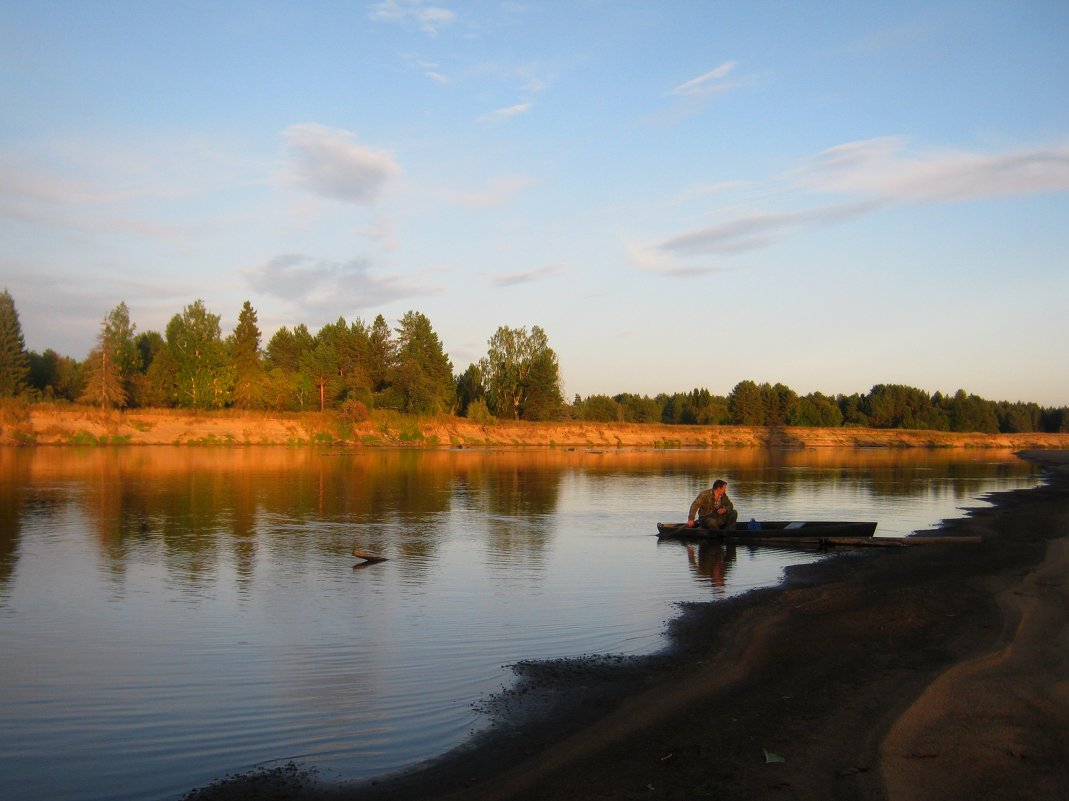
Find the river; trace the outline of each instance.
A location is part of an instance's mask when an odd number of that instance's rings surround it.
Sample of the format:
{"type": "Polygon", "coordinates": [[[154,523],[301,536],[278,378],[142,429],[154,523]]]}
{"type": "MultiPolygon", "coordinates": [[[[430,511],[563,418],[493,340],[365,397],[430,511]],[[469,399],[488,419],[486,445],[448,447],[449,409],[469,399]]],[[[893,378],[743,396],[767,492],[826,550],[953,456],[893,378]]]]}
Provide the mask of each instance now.
{"type": "Polygon", "coordinates": [[[459,449],[330,451],[305,448],[43,448],[0,451],[0,798],[108,801],[172,799],[224,775],[293,760],[329,779],[381,775],[443,753],[486,724],[477,702],[510,682],[509,664],[520,660],[602,653],[641,654],[664,647],[664,625],[681,601],[713,600],[780,582],[786,567],[826,557],[819,554],[760,547],[692,549],[654,537],[656,521],[682,520],[694,495],[722,476],[742,519],[878,519],[878,535],[900,535],[930,528],[975,506],[987,492],[1037,485],[1036,469],[1005,451],[900,449],[714,450],[459,449]],[[353,547],[383,554],[388,562],[358,566],[353,547]]]}

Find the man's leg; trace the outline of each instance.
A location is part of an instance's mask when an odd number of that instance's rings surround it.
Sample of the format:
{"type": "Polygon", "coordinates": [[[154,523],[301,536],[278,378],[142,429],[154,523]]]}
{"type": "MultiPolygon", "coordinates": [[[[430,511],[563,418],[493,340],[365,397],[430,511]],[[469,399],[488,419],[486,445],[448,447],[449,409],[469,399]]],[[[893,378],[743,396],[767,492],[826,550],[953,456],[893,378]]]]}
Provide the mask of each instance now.
{"type": "Polygon", "coordinates": [[[700,518],[700,523],[701,527],[710,530],[719,530],[722,528],[723,516],[714,513],[707,516],[700,518]]]}

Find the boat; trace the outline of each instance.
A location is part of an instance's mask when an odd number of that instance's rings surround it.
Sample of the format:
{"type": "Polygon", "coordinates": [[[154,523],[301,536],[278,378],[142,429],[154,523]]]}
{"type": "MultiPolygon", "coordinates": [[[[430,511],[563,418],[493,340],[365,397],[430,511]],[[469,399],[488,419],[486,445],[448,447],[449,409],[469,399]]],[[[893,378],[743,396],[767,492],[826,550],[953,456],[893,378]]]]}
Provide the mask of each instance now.
{"type": "Polygon", "coordinates": [[[738,524],[736,528],[723,530],[687,526],[686,522],[657,524],[658,536],[662,538],[728,539],[738,541],[773,539],[819,540],[829,538],[872,538],[878,522],[833,521],[758,521],[738,524]]]}

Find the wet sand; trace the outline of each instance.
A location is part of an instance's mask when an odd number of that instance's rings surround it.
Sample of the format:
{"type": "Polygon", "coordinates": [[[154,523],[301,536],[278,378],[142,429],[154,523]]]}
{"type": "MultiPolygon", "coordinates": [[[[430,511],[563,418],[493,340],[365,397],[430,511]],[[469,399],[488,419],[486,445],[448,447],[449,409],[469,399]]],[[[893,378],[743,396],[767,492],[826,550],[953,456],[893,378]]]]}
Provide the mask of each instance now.
{"type": "Polygon", "coordinates": [[[488,801],[492,799],[887,799],[905,801],[976,798],[1007,799],[1069,799],[1069,451],[1021,454],[1045,467],[1045,486],[993,495],[995,505],[943,526],[939,534],[982,536],[982,543],[870,549],[792,570],[786,587],[753,592],[730,601],[690,605],[671,626],[672,647],[662,654],[636,659],[584,659],[522,665],[518,686],[486,702],[497,723],[468,745],[422,768],[376,782],[326,786],[298,767],[236,777],[190,794],[189,799],[339,799],[488,801]]]}

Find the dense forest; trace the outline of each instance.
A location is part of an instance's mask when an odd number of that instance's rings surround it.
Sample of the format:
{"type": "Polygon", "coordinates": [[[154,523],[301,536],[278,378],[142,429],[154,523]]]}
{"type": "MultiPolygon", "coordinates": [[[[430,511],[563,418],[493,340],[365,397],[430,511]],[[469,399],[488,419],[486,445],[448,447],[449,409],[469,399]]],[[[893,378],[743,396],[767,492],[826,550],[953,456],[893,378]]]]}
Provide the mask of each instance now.
{"type": "Polygon", "coordinates": [[[253,306],[245,301],[234,330],[224,337],[218,316],[199,299],[172,317],[164,332],[138,332],[122,302],[103,318],[94,348],[83,361],[48,350],[40,354],[26,349],[14,298],[5,290],[0,296],[0,397],[69,402],[109,408],[144,407],[294,411],[332,409],[354,423],[367,419],[372,409],[389,409],[422,415],[453,414],[487,424],[497,419],[647,423],[833,427],[854,426],[990,433],[1069,432],[1069,408],[1044,408],[1035,403],[990,401],[961,390],[946,395],[901,385],[875,385],[868,393],[830,396],[817,392],[801,396],[785,385],[740,381],[726,397],[703,389],[653,396],[632,394],[577,396],[569,403],[563,398],[559,362],[542,328],[499,328],[488,341],[487,355],[457,374],[427,316],[409,310],[392,329],[380,314],[372,322],[337,320],[312,333],[304,324],[278,330],[264,346],[253,306]]]}

